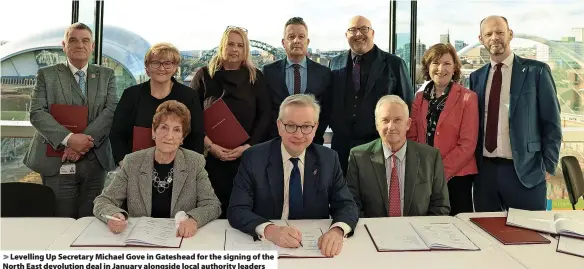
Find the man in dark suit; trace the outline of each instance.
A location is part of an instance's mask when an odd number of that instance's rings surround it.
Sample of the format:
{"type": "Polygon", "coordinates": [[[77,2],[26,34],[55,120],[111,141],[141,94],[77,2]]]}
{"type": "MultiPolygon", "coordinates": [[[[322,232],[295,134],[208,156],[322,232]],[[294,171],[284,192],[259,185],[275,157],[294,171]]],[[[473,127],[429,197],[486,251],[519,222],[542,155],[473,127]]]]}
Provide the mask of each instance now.
{"type": "Polygon", "coordinates": [[[331,146],[339,155],[342,169],[346,173],[349,150],[354,147],[374,140],[377,136],[374,119],[374,107],[380,97],[388,94],[399,95],[410,107],[413,100],[414,92],[408,72],[404,61],[400,58],[383,51],[374,44],[374,31],[369,20],[361,16],[356,16],[350,21],[346,35],[349,44],[350,50],[332,59],[330,65],[333,75],[332,114],[330,126],[334,134],[332,139],[331,146]]]}
{"type": "Polygon", "coordinates": [[[109,133],[118,100],[116,93],[115,75],[112,69],[89,64],[89,60],[94,48],[92,30],[83,23],[75,23],[66,30],[63,48],[67,56],[67,62],[39,69],[35,88],[32,94],[30,117],[30,122],[36,130],[33,140],[24,158],[25,165],[34,171],[40,173],[44,185],[51,187],[56,194],[56,216],[76,218],[92,215],[94,198],[101,193],[107,172],[113,170],[114,166],[109,137],[109,133]],[[88,125],[82,133],[72,133],[52,117],[50,109],[52,104],[63,104],[88,107],[88,125]],[[55,150],[64,150],[63,158],[47,156],[48,145],[55,150]]]}
{"type": "Polygon", "coordinates": [[[358,220],[358,211],[341,171],[337,154],[326,147],[312,143],[318,124],[319,106],[312,95],[299,94],[287,97],[280,107],[278,121],[278,130],[281,137],[252,147],[244,152],[238,174],[235,179],[227,215],[230,225],[247,234],[271,241],[280,246],[294,248],[300,245],[302,237],[298,229],[288,226],[278,226],[270,222],[270,219],[327,219],[332,215],[332,226],[319,240],[318,245],[324,255],[331,257],[338,254],[342,246],[343,239],[353,232],[358,220]]]}
{"type": "Polygon", "coordinates": [[[376,127],[380,138],[366,144],[353,148],[350,153],[347,180],[352,194],[360,212],[360,217],[393,217],[408,216],[449,215],[450,207],[448,191],[444,176],[444,169],[441,157],[438,150],[430,146],[406,140],[406,135],[411,123],[407,104],[396,95],[388,95],[381,98],[375,108],[375,115],[376,127]]]}
{"type": "Polygon", "coordinates": [[[284,38],[282,38],[282,44],[286,50],[287,58],[268,64],[263,67],[263,73],[266,79],[268,89],[272,96],[273,123],[270,134],[272,138],[278,137],[278,133],[276,121],[279,108],[283,100],[290,95],[302,93],[309,93],[315,96],[321,107],[321,111],[319,119],[319,125],[313,142],[322,145],[324,141],[323,137],[328,125],[330,113],[331,72],[329,68],[313,61],[307,57],[307,49],[310,41],[307,26],[303,19],[299,17],[293,17],[286,22],[284,32],[284,38]]]}
{"type": "Polygon", "coordinates": [[[562,136],[560,121],[560,109],[554,82],[548,65],[539,61],[521,58],[511,51],[510,42],[513,37],[513,31],[509,28],[507,20],[500,16],[491,16],[481,20],[479,40],[489,52],[491,56],[491,62],[470,74],[470,89],[476,92],[479,98],[479,134],[476,154],[479,171],[474,187],[474,199],[476,211],[499,211],[510,208],[530,210],[546,210],[546,180],[555,173],[562,136]]]}

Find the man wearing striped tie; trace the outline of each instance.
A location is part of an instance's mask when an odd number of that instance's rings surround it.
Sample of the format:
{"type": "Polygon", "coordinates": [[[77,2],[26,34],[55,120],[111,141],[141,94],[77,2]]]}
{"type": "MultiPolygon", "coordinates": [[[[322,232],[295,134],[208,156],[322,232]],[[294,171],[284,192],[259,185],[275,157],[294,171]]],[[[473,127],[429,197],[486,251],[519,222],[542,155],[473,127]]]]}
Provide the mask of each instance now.
{"type": "Polygon", "coordinates": [[[408,216],[449,215],[450,207],[448,191],[444,176],[444,169],[441,157],[438,150],[430,146],[406,140],[406,133],[410,126],[411,121],[407,104],[398,95],[386,95],[378,101],[374,110],[376,127],[380,137],[372,142],[355,147],[350,151],[347,178],[349,188],[360,211],[360,217],[393,217],[408,216]]]}
{"type": "MultiPolygon", "coordinates": [[[[35,88],[32,94],[30,117],[30,121],[36,131],[28,151],[24,158],[24,164],[34,171],[40,173],[43,184],[52,188],[56,197],[55,216],[76,218],[92,215],[94,198],[101,193],[107,172],[113,170],[114,166],[109,139],[109,132],[117,102],[116,87],[113,69],[89,64],[94,47],[92,30],[85,24],[75,23],[66,30],[62,44],[67,57],[67,62],[39,69],[37,74],[35,88]],[[80,133],[73,133],[53,117],[52,104],[75,106],[75,111],[87,109],[87,127],[80,133]],[[60,158],[58,152],[63,152],[60,158]]],[[[64,114],[73,118],[79,116],[65,109],[64,114]]]]}

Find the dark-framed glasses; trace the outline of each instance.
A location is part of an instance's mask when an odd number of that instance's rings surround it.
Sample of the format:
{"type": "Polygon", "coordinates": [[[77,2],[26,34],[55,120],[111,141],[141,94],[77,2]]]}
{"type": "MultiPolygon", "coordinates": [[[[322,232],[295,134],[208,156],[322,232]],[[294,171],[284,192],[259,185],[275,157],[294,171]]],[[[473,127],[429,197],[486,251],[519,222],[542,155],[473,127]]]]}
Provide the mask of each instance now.
{"type": "Polygon", "coordinates": [[[354,27],[347,29],[348,32],[352,34],[356,34],[358,30],[359,31],[363,34],[367,34],[371,29],[372,28],[367,26],[364,26],[360,27],[354,27]]]}
{"type": "Polygon", "coordinates": [[[287,124],[281,121],[285,128],[286,132],[292,134],[296,133],[298,129],[300,129],[302,133],[306,135],[310,134],[315,126],[316,125],[303,125],[287,124]]]}
{"type": "Polygon", "coordinates": [[[156,61],[151,61],[149,62],[149,66],[154,69],[158,69],[161,65],[166,69],[170,69],[176,64],[172,61],[166,61],[160,62],[162,61],[158,61],[154,60],[156,61]]]}
{"type": "Polygon", "coordinates": [[[235,26],[227,26],[226,30],[224,31],[227,31],[233,29],[240,30],[246,33],[247,35],[248,31],[246,28],[235,26]]]}

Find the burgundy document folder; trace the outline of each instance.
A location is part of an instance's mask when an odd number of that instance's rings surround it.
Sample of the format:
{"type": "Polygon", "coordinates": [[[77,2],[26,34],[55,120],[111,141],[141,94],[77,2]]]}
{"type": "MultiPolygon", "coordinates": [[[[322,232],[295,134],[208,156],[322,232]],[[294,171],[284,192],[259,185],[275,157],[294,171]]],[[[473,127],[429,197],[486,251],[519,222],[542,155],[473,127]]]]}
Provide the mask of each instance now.
{"type": "Polygon", "coordinates": [[[144,149],[152,147],[155,145],[154,141],[152,138],[152,130],[153,129],[144,127],[134,126],[133,130],[132,147],[132,152],[135,152],[144,149]]]}
{"type": "MultiPolygon", "coordinates": [[[[73,133],[81,133],[87,128],[88,124],[88,106],[82,106],[62,104],[52,104],[50,107],[50,113],[57,122],[66,128],[73,133]]],[[[49,144],[47,144],[46,156],[51,157],[61,157],[65,151],[60,150],[56,150],[49,144]]]]}
{"type": "Polygon", "coordinates": [[[250,138],[249,136],[222,99],[218,99],[204,111],[204,126],[206,134],[212,142],[222,147],[229,149],[235,148],[241,145],[250,138]]]}
{"type": "Polygon", "coordinates": [[[478,226],[505,245],[530,244],[548,244],[552,242],[538,233],[534,231],[526,229],[509,226],[506,225],[506,217],[481,217],[479,218],[470,218],[470,221],[478,226]]]}

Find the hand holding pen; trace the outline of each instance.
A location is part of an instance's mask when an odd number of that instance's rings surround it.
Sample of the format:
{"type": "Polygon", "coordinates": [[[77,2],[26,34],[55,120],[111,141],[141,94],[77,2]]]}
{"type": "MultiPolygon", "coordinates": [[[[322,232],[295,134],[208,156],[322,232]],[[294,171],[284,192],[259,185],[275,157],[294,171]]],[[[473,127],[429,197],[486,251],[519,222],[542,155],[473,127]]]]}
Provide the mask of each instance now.
{"type": "Polygon", "coordinates": [[[128,223],[125,217],[122,213],[117,213],[111,216],[107,215],[102,215],[102,217],[108,220],[107,223],[108,227],[110,231],[116,234],[123,232],[123,231],[126,227],[128,223]]]}

